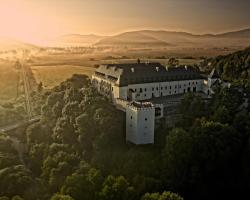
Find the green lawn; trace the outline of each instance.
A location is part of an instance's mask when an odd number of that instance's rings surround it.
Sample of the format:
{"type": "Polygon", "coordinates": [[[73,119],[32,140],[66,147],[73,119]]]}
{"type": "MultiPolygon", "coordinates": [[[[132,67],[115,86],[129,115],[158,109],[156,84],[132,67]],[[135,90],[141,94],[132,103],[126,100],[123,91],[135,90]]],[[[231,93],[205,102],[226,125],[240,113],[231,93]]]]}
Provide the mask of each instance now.
{"type": "Polygon", "coordinates": [[[75,65],[55,65],[51,66],[31,66],[33,73],[37,82],[42,82],[44,87],[49,89],[59,84],[69,78],[74,74],[84,74],[88,76],[91,76],[93,73],[95,69],[94,67],[74,66],[75,65]]]}
{"type": "Polygon", "coordinates": [[[14,65],[14,63],[2,62],[0,62],[0,102],[4,100],[7,100],[15,98],[17,94],[17,87],[19,80],[19,72],[13,67],[14,65]]]}

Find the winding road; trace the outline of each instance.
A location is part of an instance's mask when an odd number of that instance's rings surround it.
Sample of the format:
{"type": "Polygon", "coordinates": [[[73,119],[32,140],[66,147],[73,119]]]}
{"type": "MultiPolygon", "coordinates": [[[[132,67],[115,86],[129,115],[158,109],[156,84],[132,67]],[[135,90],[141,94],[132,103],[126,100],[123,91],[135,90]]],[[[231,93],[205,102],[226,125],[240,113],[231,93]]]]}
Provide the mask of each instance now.
{"type": "Polygon", "coordinates": [[[17,128],[22,126],[28,124],[40,121],[41,116],[40,115],[38,116],[32,117],[31,119],[24,121],[19,122],[17,123],[13,123],[13,124],[2,127],[0,127],[0,132],[5,133],[9,131],[17,129],[17,128]]]}

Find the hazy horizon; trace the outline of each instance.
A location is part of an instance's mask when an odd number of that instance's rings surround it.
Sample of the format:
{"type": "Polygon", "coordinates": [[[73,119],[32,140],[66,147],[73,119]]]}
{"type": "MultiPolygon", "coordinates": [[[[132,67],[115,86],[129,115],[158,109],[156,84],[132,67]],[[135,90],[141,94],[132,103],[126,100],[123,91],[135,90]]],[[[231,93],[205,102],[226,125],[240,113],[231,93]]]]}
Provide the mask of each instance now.
{"type": "Polygon", "coordinates": [[[114,35],[123,32],[148,29],[153,30],[181,31],[196,34],[213,34],[244,29],[250,27],[250,14],[248,11],[250,8],[250,3],[243,0],[222,0],[218,1],[212,0],[191,0],[187,1],[183,0],[157,0],[153,1],[147,0],[129,0],[125,1],[119,0],[108,0],[104,1],[96,0],[74,0],[68,1],[56,0],[52,1],[46,0],[27,1],[23,0],[0,1],[0,21],[1,27],[0,32],[0,36],[8,37],[26,41],[26,42],[37,43],[41,42],[49,38],[67,34],[85,34],[108,35],[114,35]]]}

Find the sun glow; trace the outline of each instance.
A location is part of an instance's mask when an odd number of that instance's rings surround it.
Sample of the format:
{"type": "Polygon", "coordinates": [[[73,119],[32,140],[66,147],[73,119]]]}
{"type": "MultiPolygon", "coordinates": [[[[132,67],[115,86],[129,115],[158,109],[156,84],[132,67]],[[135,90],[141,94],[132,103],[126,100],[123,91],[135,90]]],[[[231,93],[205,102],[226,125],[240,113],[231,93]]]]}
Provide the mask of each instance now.
{"type": "Polygon", "coordinates": [[[13,39],[21,40],[32,43],[37,44],[41,44],[48,38],[60,32],[55,25],[54,19],[48,13],[44,12],[30,3],[33,1],[15,0],[10,0],[6,1],[4,0],[0,0],[0,37],[15,38],[13,39]]]}

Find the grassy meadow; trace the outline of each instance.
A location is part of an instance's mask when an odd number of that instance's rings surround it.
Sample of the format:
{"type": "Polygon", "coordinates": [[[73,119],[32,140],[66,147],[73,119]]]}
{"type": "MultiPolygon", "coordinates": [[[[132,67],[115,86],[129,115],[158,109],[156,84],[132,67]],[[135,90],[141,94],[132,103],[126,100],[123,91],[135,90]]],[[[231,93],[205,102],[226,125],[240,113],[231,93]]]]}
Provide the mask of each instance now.
{"type": "MultiPolygon", "coordinates": [[[[28,64],[31,68],[32,72],[37,83],[42,82],[44,88],[48,89],[52,88],[68,78],[69,78],[74,74],[84,74],[88,76],[92,75],[94,71],[96,66],[100,64],[115,63],[129,63],[136,62],[137,57],[129,57],[125,55],[126,58],[120,58],[123,56],[108,53],[100,55],[100,54],[85,55],[72,53],[52,54],[51,52],[47,52],[32,57],[28,64]]],[[[0,101],[3,101],[11,99],[16,98],[17,94],[17,86],[20,81],[19,78],[20,73],[14,66],[14,60],[5,61],[1,60],[0,63],[0,101]]],[[[140,57],[142,62],[159,62],[165,65],[168,63],[168,59],[147,58],[145,55],[140,57]]],[[[179,60],[180,64],[185,64],[190,65],[197,64],[202,61],[198,58],[190,59],[186,59],[180,58],[179,60]]]]}
{"type": "MultiPolygon", "coordinates": [[[[86,55],[84,56],[80,54],[69,54],[71,53],[66,54],[64,53],[55,55],[50,53],[45,55],[39,56],[32,59],[32,63],[30,63],[32,71],[37,83],[42,82],[44,87],[44,88],[48,89],[52,88],[68,78],[69,78],[74,74],[84,74],[88,76],[92,75],[94,71],[96,66],[100,64],[115,63],[130,63],[138,61],[134,58],[121,58],[121,56],[115,55],[108,56],[108,54],[104,55],[86,55]]],[[[180,64],[184,64],[191,65],[201,63],[199,62],[203,61],[197,58],[195,59],[179,59],[180,64]]],[[[144,62],[148,61],[149,62],[159,62],[165,65],[168,63],[168,59],[164,59],[142,58],[141,61],[144,62]]]]}
{"type": "Polygon", "coordinates": [[[18,70],[14,68],[14,63],[12,62],[0,62],[0,104],[2,100],[3,101],[11,99],[16,98],[17,92],[17,86],[19,82],[19,74],[18,70]]]}
{"type": "Polygon", "coordinates": [[[84,74],[88,76],[91,76],[93,73],[95,69],[94,67],[75,66],[73,65],[54,65],[52,66],[31,66],[31,69],[34,75],[37,82],[42,82],[44,88],[49,89],[59,84],[69,78],[74,74],[84,74]]]}
{"type": "MultiPolygon", "coordinates": [[[[48,89],[52,88],[62,82],[68,78],[69,78],[74,74],[84,74],[88,76],[90,76],[94,73],[95,67],[95,65],[109,63],[129,63],[136,62],[136,59],[101,59],[92,61],[92,62],[87,59],[83,60],[73,61],[82,65],[73,65],[77,63],[73,63],[65,60],[62,63],[62,60],[58,59],[58,61],[52,60],[54,61],[47,61],[47,63],[41,63],[41,65],[35,65],[31,66],[31,69],[35,78],[37,82],[37,83],[42,82],[44,88],[48,89]],[[52,64],[55,63],[57,64],[52,64]]],[[[202,61],[198,59],[179,59],[180,64],[185,64],[190,65],[197,64],[202,61]]],[[[159,62],[165,65],[166,64],[168,63],[168,59],[147,59],[143,60],[142,61],[156,62],[159,62]]]]}

